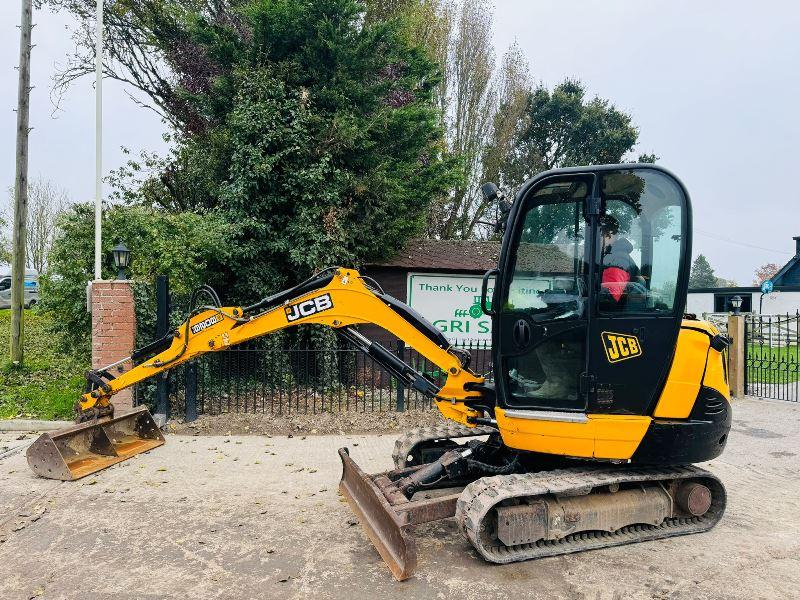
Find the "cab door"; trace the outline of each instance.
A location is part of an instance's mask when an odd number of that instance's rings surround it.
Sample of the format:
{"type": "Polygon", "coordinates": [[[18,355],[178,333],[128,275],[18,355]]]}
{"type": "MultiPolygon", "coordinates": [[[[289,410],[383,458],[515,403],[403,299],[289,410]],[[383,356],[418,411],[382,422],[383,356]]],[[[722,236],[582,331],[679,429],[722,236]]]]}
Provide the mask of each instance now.
{"type": "Polygon", "coordinates": [[[493,300],[495,311],[493,334],[495,381],[499,405],[504,408],[581,412],[587,408],[587,396],[581,390],[582,375],[588,367],[586,347],[589,319],[591,253],[594,246],[593,219],[585,210],[594,185],[592,174],[569,174],[548,178],[520,193],[511,215],[501,258],[500,272],[493,300]]]}
{"type": "Polygon", "coordinates": [[[671,364],[684,309],[688,281],[689,211],[688,198],[682,185],[669,173],[649,166],[605,171],[598,174],[598,189],[601,202],[593,254],[595,263],[593,289],[595,300],[588,328],[588,411],[594,413],[649,414],[656,402],[671,364]]]}

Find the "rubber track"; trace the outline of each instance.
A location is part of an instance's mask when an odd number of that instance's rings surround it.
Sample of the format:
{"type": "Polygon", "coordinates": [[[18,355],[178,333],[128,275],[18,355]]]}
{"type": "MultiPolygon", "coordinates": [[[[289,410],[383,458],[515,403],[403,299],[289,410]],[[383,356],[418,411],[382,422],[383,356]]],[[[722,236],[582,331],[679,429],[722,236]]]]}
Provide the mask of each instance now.
{"type": "Polygon", "coordinates": [[[415,446],[423,442],[442,439],[480,436],[498,432],[495,428],[486,426],[478,427],[468,427],[464,425],[452,422],[448,422],[441,425],[411,429],[400,438],[396,440],[392,456],[396,468],[405,468],[407,458],[415,446]]]}
{"type": "Polygon", "coordinates": [[[719,479],[708,471],[692,466],[669,468],[580,468],[514,475],[505,475],[480,478],[466,487],[457,502],[456,519],[463,533],[481,555],[489,562],[507,563],[695,533],[709,530],[719,521],[725,509],[726,499],[725,488],[719,479]],[[660,526],[644,525],[630,525],[613,532],[582,532],[569,535],[559,540],[543,541],[508,547],[495,539],[496,546],[487,546],[480,531],[492,509],[504,500],[548,494],[573,495],[585,495],[595,488],[612,484],[664,481],[676,479],[699,479],[711,489],[712,504],[708,512],[701,517],[666,519],[660,526]]]}

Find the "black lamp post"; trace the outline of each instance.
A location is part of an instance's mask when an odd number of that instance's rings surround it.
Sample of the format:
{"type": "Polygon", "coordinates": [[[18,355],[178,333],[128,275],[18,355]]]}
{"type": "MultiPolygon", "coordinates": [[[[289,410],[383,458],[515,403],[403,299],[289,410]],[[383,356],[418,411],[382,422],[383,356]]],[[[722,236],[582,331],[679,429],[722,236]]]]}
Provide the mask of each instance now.
{"type": "Polygon", "coordinates": [[[116,279],[119,280],[127,280],[125,269],[130,265],[130,252],[124,244],[120,243],[113,248],[112,252],[114,264],[118,271],[116,279]]]}
{"type": "Polygon", "coordinates": [[[739,295],[735,295],[730,301],[733,308],[733,315],[740,315],[740,310],[742,303],[742,299],[739,295]]]}

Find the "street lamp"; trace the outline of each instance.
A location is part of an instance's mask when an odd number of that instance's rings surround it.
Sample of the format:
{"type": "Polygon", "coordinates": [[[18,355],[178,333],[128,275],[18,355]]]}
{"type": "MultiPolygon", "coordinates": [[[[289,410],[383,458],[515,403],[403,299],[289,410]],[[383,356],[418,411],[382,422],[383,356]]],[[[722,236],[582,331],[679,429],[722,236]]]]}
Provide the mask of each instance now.
{"type": "Polygon", "coordinates": [[[740,310],[742,303],[742,298],[738,295],[734,295],[730,301],[733,308],[733,315],[740,315],[740,310]]]}
{"type": "Polygon", "coordinates": [[[126,280],[127,278],[124,270],[130,265],[130,252],[124,244],[119,243],[112,250],[114,264],[118,271],[116,279],[119,280],[126,280]]]}

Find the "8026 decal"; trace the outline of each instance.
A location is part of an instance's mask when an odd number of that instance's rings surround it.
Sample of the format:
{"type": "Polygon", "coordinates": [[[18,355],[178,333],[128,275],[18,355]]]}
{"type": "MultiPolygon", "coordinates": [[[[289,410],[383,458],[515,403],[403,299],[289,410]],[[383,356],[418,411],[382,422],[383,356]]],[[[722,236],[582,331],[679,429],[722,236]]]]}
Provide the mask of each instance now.
{"type": "Polygon", "coordinates": [[[215,314],[191,326],[190,330],[192,334],[196,334],[218,323],[223,321],[223,316],[220,314],[215,314]]]}

